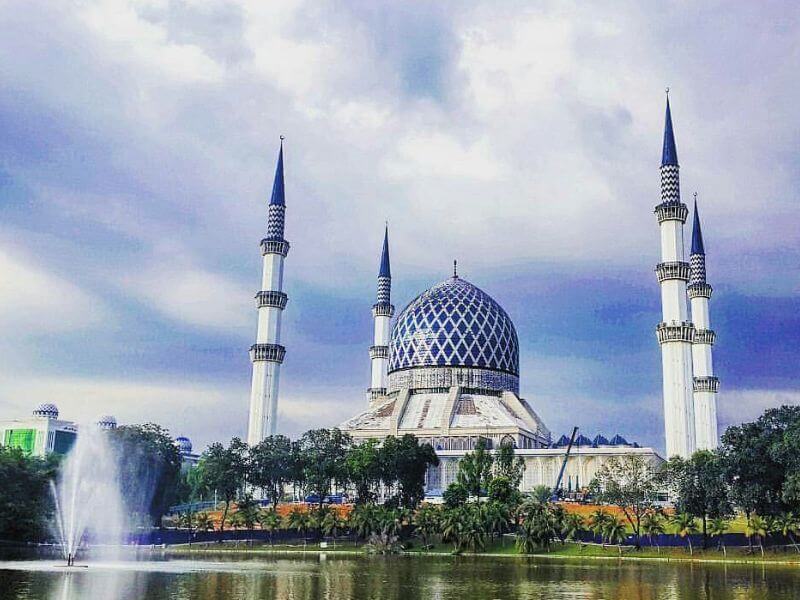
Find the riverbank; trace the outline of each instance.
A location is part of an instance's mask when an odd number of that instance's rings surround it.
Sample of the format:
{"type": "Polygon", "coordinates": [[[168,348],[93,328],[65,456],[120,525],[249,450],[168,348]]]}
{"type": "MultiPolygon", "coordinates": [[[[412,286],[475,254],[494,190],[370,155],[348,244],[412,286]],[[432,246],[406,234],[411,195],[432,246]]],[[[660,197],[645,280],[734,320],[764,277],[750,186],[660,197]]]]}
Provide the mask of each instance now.
{"type": "MultiPolygon", "coordinates": [[[[645,548],[639,549],[629,546],[618,547],[575,543],[556,544],[548,551],[542,551],[531,554],[519,554],[512,539],[502,541],[496,540],[489,544],[480,552],[462,551],[457,555],[471,557],[538,558],[573,560],[659,561],[670,562],[736,564],[769,564],[800,567],[800,554],[792,548],[778,550],[766,547],[763,558],[758,547],[751,552],[746,548],[728,548],[726,554],[716,548],[696,549],[691,555],[687,549],[674,547],[658,549],[645,548]]],[[[337,542],[336,546],[329,542],[325,548],[317,544],[251,544],[241,541],[231,543],[217,543],[170,546],[165,549],[165,554],[173,556],[226,555],[252,554],[257,555],[294,554],[319,555],[325,554],[350,555],[363,555],[367,553],[365,544],[346,541],[337,542]]],[[[406,556],[454,556],[453,546],[449,544],[436,544],[424,548],[413,546],[404,549],[400,554],[406,556]]]]}

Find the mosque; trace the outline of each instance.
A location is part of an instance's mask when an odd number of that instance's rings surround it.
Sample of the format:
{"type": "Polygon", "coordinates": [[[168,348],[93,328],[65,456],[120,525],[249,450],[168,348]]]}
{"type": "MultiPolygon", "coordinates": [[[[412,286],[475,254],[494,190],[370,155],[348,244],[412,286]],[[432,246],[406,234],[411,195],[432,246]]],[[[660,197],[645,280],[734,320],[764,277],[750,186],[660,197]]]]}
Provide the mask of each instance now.
{"type": "MultiPolygon", "coordinates": [[[[526,465],[521,490],[528,491],[539,485],[555,486],[570,441],[565,435],[555,439],[536,411],[534,405],[520,395],[519,339],[511,317],[490,295],[458,274],[455,263],[452,276],[417,295],[396,317],[392,299],[388,228],[384,236],[377,283],[377,302],[373,305],[374,335],[369,351],[372,375],[363,411],[340,425],[356,442],[410,434],[433,446],[442,463],[429,471],[426,484],[428,494],[443,490],[455,479],[458,461],[483,438],[491,449],[503,444],[513,444],[526,465]]],[[[655,269],[661,288],[663,321],[655,329],[662,351],[663,393],[667,455],[690,456],[695,449],[717,447],[716,395],[719,381],[712,374],[711,349],[716,337],[709,325],[708,301],[712,291],[705,278],[705,254],[696,203],[695,207],[690,262],[684,261],[683,230],[689,211],[680,198],[679,172],[670,108],[667,101],[661,171],[661,202],[654,208],[660,227],[662,261],[655,269]]],[[[281,315],[288,300],[282,290],[283,266],[290,245],[284,238],[285,201],[283,171],[283,149],[281,145],[269,213],[267,237],[261,242],[263,265],[262,289],[256,296],[258,323],[256,343],[250,349],[253,371],[248,442],[252,444],[276,432],[279,372],[286,350],[280,343],[281,315]]],[[[620,435],[588,437],[582,434],[576,438],[568,457],[562,487],[575,491],[588,484],[599,468],[614,456],[639,455],[655,466],[664,460],[654,449],[629,442],[620,435]]]]}

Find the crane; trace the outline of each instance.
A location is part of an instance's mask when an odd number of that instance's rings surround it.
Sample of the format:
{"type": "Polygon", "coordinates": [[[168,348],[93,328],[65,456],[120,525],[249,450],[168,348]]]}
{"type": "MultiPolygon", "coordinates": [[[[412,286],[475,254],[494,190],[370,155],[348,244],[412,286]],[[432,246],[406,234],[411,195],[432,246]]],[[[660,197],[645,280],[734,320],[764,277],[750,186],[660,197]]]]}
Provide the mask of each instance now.
{"type": "Polygon", "coordinates": [[[567,462],[579,428],[576,425],[573,429],[569,443],[567,447],[558,477],[550,500],[555,501],[558,499],[562,481],[567,462]]]}

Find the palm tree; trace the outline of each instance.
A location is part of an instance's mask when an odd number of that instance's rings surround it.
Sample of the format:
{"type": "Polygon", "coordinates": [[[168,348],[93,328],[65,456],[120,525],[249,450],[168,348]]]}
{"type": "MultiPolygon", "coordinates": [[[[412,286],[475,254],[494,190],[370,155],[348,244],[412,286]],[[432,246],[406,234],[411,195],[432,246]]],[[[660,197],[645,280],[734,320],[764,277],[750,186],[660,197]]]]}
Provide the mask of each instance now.
{"type": "Polygon", "coordinates": [[[442,539],[453,543],[454,548],[454,552],[460,552],[463,541],[464,522],[466,518],[465,509],[462,507],[444,510],[440,522],[442,539]]]}
{"type": "Polygon", "coordinates": [[[604,530],[604,537],[611,543],[617,545],[620,557],[622,553],[622,542],[626,540],[627,534],[625,527],[617,518],[612,517],[606,524],[604,530]]]}
{"type": "Polygon", "coordinates": [[[561,530],[566,539],[577,541],[580,537],[580,535],[583,530],[585,525],[583,517],[578,513],[568,513],[564,516],[563,525],[561,530]]]}
{"type": "MultiPolygon", "coordinates": [[[[665,534],[664,518],[662,514],[658,512],[647,512],[642,520],[641,528],[643,533],[648,536],[651,547],[653,544],[653,537],[665,534]]],[[[656,544],[658,554],[660,554],[660,545],[656,544]]]]}
{"type": "Polygon", "coordinates": [[[475,506],[467,510],[467,516],[462,535],[463,544],[468,547],[474,552],[484,548],[485,544],[487,524],[483,513],[482,506],[475,506]]]}
{"type": "Polygon", "coordinates": [[[605,546],[605,529],[606,525],[612,517],[601,508],[597,508],[592,514],[590,518],[590,529],[595,536],[600,536],[603,546],[605,546]]]}
{"type": "Polygon", "coordinates": [[[259,520],[262,530],[269,531],[270,541],[270,545],[273,545],[273,537],[274,531],[280,528],[282,520],[278,514],[274,507],[266,511],[262,511],[259,516],[259,520]]]}
{"type": "Polygon", "coordinates": [[[725,557],[727,557],[726,547],[724,541],[724,534],[729,530],[729,523],[724,517],[714,517],[709,523],[709,534],[713,537],[718,537],[719,541],[718,548],[721,548],[725,557]]]}
{"type": "Polygon", "coordinates": [[[759,545],[763,559],[764,555],[763,539],[768,534],[768,524],[763,518],[755,514],[748,519],[745,531],[745,534],[750,538],[755,537],[759,544],[759,545]]]}
{"type": "Polygon", "coordinates": [[[506,531],[510,518],[510,512],[508,506],[500,502],[494,501],[485,505],[483,516],[485,520],[485,524],[492,541],[496,533],[502,538],[502,534],[506,531]]]}
{"type": "Polygon", "coordinates": [[[333,537],[333,543],[335,549],[337,534],[343,529],[345,525],[343,521],[335,510],[329,510],[323,516],[320,523],[320,529],[324,535],[333,537]]]}
{"type": "Polygon", "coordinates": [[[359,505],[354,508],[349,517],[349,526],[356,536],[363,539],[367,538],[379,529],[376,506],[370,505],[359,505]]]}
{"type": "Polygon", "coordinates": [[[785,537],[789,539],[792,545],[799,554],[800,552],[794,534],[798,529],[799,524],[798,518],[795,514],[791,512],[783,513],[776,519],[776,527],[781,533],[785,537]]]}
{"type": "Polygon", "coordinates": [[[525,519],[517,529],[516,542],[517,551],[523,554],[531,554],[535,551],[538,541],[538,532],[533,519],[525,519]]]}
{"type": "Polygon", "coordinates": [[[698,530],[695,519],[693,516],[687,513],[678,513],[672,517],[672,523],[676,529],[675,533],[679,536],[687,540],[690,553],[690,555],[693,555],[693,547],[691,539],[691,535],[698,532],[698,530]]]}
{"type": "Polygon", "coordinates": [[[187,511],[179,516],[178,523],[178,527],[181,528],[188,529],[190,533],[191,533],[195,524],[195,519],[194,515],[191,511],[187,511]]]}
{"type": "Polygon", "coordinates": [[[413,522],[416,533],[422,538],[423,546],[428,546],[429,539],[439,530],[440,510],[431,505],[424,505],[414,514],[413,522]]]}
{"type": "Polygon", "coordinates": [[[213,520],[207,512],[201,512],[196,514],[195,521],[197,529],[201,531],[206,531],[213,530],[214,526],[213,520]]]}
{"type": "Polygon", "coordinates": [[[298,533],[302,532],[304,539],[311,524],[311,519],[308,513],[298,508],[289,512],[286,518],[286,527],[289,529],[295,529],[298,533]]]}

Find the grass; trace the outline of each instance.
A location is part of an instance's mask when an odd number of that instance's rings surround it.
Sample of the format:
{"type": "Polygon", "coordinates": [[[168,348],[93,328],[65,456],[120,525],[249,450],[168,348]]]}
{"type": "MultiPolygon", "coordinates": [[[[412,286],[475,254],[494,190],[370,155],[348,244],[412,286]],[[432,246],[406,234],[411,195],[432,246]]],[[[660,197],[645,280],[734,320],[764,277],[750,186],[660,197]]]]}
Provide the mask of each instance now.
{"type": "MultiPolygon", "coordinates": [[[[705,562],[800,564],[800,555],[792,548],[781,549],[766,547],[763,559],[757,546],[751,554],[747,548],[733,547],[727,549],[727,557],[715,547],[706,549],[696,548],[692,556],[685,547],[663,547],[659,550],[647,547],[638,550],[630,546],[623,546],[621,554],[617,546],[609,545],[583,544],[569,542],[554,544],[549,551],[543,549],[530,556],[559,559],[592,560],[604,559],[684,561],[705,562]]],[[[335,549],[329,541],[328,548],[320,548],[319,543],[297,544],[276,544],[237,542],[184,545],[168,547],[167,552],[174,556],[205,554],[284,554],[288,553],[311,554],[332,553],[345,555],[365,553],[364,543],[347,540],[338,540],[335,549]]],[[[504,540],[496,539],[479,552],[463,551],[463,556],[492,556],[525,557],[517,552],[513,537],[507,536],[504,540]]],[[[404,554],[414,556],[437,555],[446,556],[454,554],[452,544],[437,543],[424,548],[418,540],[411,540],[410,546],[405,549],[404,554]]]]}

